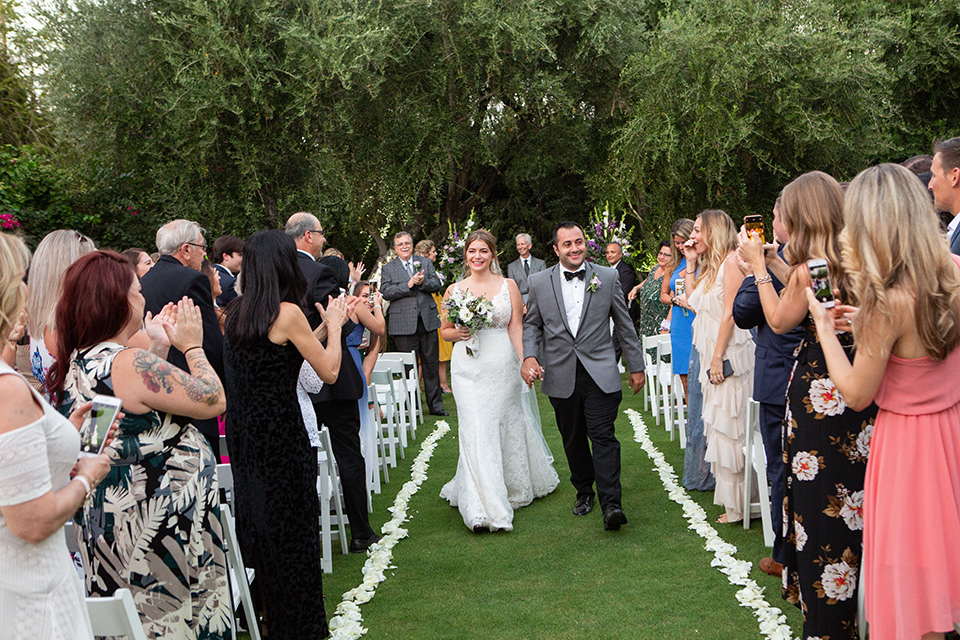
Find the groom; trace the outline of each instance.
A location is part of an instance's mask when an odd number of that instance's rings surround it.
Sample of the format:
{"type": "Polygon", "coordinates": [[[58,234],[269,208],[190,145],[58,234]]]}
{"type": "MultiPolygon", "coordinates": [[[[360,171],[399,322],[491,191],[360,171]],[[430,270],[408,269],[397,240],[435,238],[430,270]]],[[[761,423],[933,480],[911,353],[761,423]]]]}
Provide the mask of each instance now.
{"type": "Polygon", "coordinates": [[[577,496],[574,514],[580,516],[590,513],[594,504],[594,482],[600,499],[605,530],[618,530],[627,520],[621,505],[620,446],[616,438],[614,425],[622,395],[622,385],[615,357],[610,322],[612,318],[630,373],[629,385],[635,395],[645,383],[642,349],[630,318],[615,269],[584,262],[588,252],[583,231],[575,222],[562,222],[554,229],[553,248],[561,263],[549,269],[531,275],[523,333],[524,360],[521,367],[521,376],[528,385],[538,378],[542,380],[542,389],[553,405],[577,496]],[[541,344],[544,363],[540,364],[541,344]]]}

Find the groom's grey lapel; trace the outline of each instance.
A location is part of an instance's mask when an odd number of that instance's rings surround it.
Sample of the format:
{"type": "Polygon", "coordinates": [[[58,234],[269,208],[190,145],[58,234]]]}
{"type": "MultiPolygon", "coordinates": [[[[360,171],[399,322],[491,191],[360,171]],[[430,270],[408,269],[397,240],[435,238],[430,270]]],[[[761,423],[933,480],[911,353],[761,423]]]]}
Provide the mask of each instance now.
{"type": "Polygon", "coordinates": [[[573,336],[568,323],[564,302],[561,284],[561,279],[564,275],[559,264],[553,267],[554,272],[551,276],[551,282],[562,322],[570,335],[573,336]]]}

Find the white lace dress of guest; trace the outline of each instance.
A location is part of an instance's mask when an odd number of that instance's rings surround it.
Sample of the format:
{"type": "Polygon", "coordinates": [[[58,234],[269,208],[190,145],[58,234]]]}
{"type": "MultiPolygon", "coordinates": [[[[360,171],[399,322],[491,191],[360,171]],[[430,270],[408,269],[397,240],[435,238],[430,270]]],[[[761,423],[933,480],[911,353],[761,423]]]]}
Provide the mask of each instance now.
{"type": "MultiPolygon", "coordinates": [[[[64,531],[60,530],[38,544],[29,543],[13,535],[0,513],[0,638],[25,640],[93,639],[85,604],[83,588],[67,548],[64,531]]],[[[32,391],[43,409],[43,417],[28,425],[0,435],[0,506],[7,507],[22,504],[65,486],[79,453],[79,436],[76,429],[38,394],[32,391]]],[[[20,375],[4,363],[0,362],[0,375],[20,375]]]]}
{"type": "Polygon", "coordinates": [[[493,327],[476,332],[479,350],[468,356],[464,342],[456,342],[451,361],[451,384],[458,411],[459,431],[459,458],[455,477],[442,488],[440,495],[459,510],[468,529],[512,530],[513,510],[529,504],[536,498],[549,494],[558,486],[559,477],[552,465],[553,460],[539,427],[539,420],[534,420],[519,372],[520,364],[507,330],[512,315],[509,290],[505,280],[500,291],[493,299],[494,311],[493,327]]]}

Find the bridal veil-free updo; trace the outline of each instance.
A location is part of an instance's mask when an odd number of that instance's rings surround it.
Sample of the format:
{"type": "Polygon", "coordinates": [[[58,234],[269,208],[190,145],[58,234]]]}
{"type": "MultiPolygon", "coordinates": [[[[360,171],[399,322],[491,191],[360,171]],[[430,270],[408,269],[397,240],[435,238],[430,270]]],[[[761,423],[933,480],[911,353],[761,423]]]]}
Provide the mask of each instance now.
{"type": "Polygon", "coordinates": [[[496,239],[488,230],[483,229],[479,229],[470,233],[467,237],[464,245],[463,254],[463,260],[466,265],[466,252],[472,243],[479,240],[485,243],[491,251],[493,258],[491,266],[491,271],[496,274],[502,275],[502,271],[500,267],[498,259],[496,239]]]}

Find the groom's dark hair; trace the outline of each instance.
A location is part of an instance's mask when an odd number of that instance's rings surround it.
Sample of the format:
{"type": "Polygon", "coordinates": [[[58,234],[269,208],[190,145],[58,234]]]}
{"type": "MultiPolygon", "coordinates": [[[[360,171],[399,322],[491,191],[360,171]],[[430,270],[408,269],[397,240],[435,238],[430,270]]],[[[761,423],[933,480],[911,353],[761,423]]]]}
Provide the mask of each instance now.
{"type": "Polygon", "coordinates": [[[583,233],[583,228],[577,223],[573,221],[564,221],[557,224],[554,229],[552,242],[555,247],[558,245],[558,234],[559,230],[564,229],[571,229],[575,228],[580,229],[583,233]]]}

